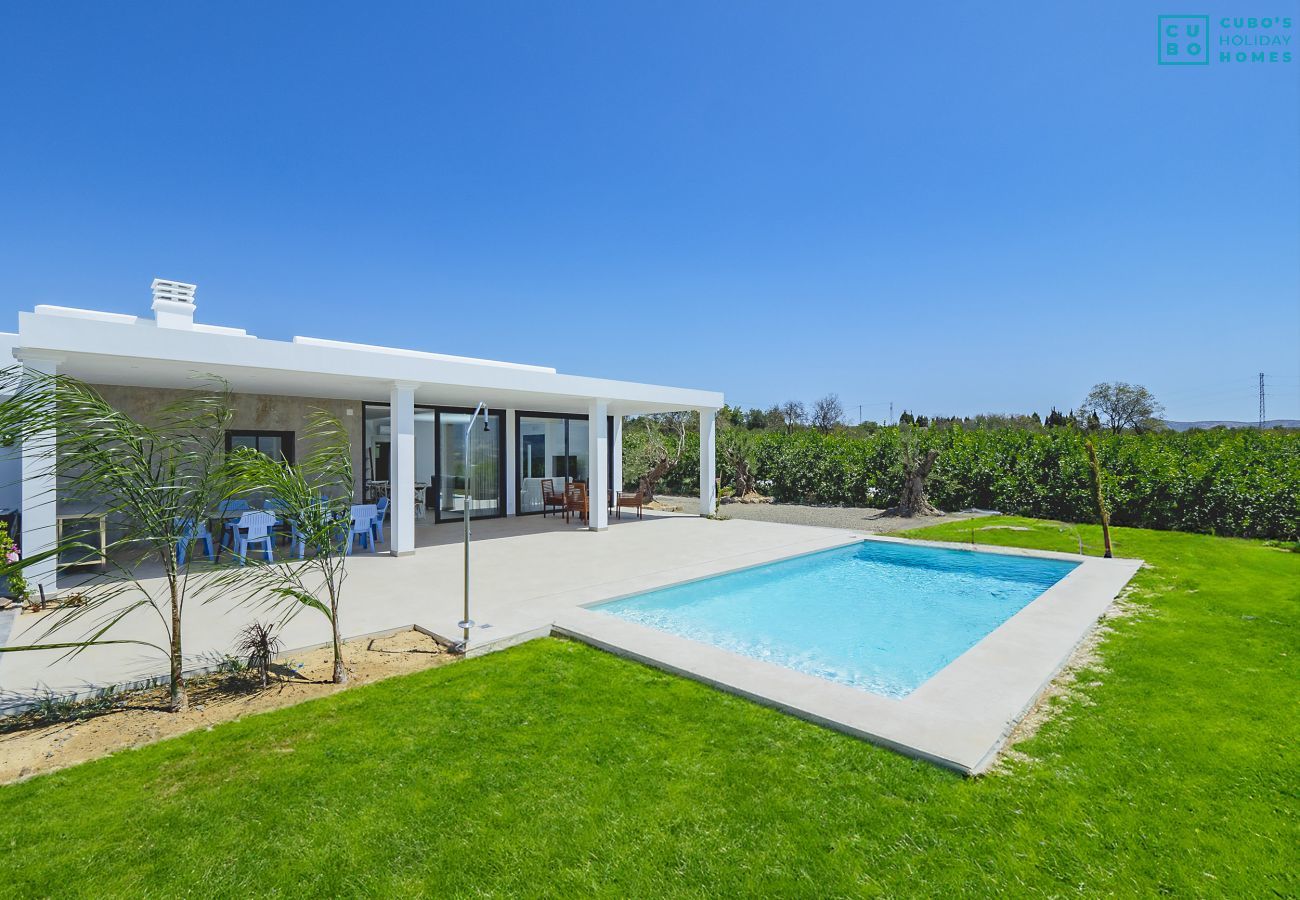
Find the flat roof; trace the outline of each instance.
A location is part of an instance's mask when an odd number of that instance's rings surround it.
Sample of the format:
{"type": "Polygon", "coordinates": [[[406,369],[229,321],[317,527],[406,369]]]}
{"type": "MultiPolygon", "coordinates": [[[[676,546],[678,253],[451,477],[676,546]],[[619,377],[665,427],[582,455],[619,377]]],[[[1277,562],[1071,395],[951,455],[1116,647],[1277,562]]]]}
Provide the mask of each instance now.
{"type": "Polygon", "coordinates": [[[257,338],[241,329],[195,323],[192,327],[167,327],[150,318],[41,304],[32,312],[19,312],[19,333],[0,336],[18,357],[55,359],[60,371],[91,383],[180,389],[193,384],[195,376],[210,375],[225,379],[236,392],[379,401],[386,400],[394,383],[412,386],[417,404],[468,405],[481,401],[493,407],[585,413],[591,400],[608,400],[611,414],[629,415],[692,409],[718,409],[724,404],[719,392],[563,374],[550,367],[474,358],[302,336],[286,341],[257,338]]]}

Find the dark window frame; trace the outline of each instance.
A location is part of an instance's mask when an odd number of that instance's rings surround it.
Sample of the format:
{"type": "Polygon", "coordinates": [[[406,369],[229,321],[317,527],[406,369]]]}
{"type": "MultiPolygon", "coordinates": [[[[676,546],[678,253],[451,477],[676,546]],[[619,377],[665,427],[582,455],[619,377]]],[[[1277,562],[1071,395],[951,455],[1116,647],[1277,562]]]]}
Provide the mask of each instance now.
{"type": "Polygon", "coordinates": [[[296,435],[294,431],[267,430],[236,428],[231,428],[225,430],[225,450],[228,455],[233,450],[235,437],[250,437],[256,439],[266,437],[276,437],[280,439],[282,457],[291,465],[296,464],[296,435]]]}

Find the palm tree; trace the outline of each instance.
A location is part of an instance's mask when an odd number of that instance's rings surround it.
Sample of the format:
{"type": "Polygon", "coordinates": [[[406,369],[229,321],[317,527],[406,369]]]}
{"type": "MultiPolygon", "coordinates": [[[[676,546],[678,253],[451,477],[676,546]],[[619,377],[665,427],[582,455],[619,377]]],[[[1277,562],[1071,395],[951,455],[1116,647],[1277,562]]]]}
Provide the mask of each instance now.
{"type": "MultiPolygon", "coordinates": [[[[233,413],[229,391],[223,382],[209,383],[158,409],[149,425],[114,409],[89,386],[73,378],[14,367],[0,372],[0,394],[10,395],[0,403],[0,433],[38,449],[40,464],[56,476],[60,502],[83,506],[107,515],[117,537],[106,548],[110,572],[79,590],[83,601],[54,615],[33,644],[0,648],[0,652],[64,648],[72,656],[94,645],[136,643],[156,649],[169,659],[170,710],[181,711],[189,707],[183,674],[182,621],[186,600],[198,598],[217,583],[219,571],[210,566],[193,566],[196,553],[178,561],[177,546],[235,488],[224,462],[224,435],[233,413]],[[140,608],[152,611],[158,620],[159,640],[113,638],[118,624],[140,608]],[[86,626],[74,640],[50,640],[66,636],[77,625],[86,626]],[[160,589],[157,579],[157,567],[164,573],[160,589]]],[[[85,545],[72,541],[54,552],[85,545]]]]}
{"type": "Polygon", "coordinates": [[[276,564],[244,566],[225,570],[222,577],[231,585],[241,582],[248,590],[243,600],[281,609],[282,623],[306,608],[323,614],[331,626],[334,657],[333,683],[346,682],[341,642],[339,613],[345,576],[345,548],[350,536],[350,509],[354,487],[350,436],[340,420],[324,410],[315,410],[309,418],[302,440],[309,448],[296,465],[249,448],[236,448],[227,463],[242,491],[255,492],[275,501],[277,514],[293,526],[294,551],[301,551],[299,558],[276,564]]]}

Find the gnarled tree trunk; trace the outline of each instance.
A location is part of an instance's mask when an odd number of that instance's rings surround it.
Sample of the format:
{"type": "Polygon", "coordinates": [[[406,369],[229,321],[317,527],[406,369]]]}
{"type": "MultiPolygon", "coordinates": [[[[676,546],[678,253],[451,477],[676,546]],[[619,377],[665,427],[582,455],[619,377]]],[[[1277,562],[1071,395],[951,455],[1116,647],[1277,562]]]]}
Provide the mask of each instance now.
{"type": "Polygon", "coordinates": [[[742,502],[770,501],[770,498],[762,497],[757,488],[757,480],[751,468],[749,460],[743,451],[738,449],[727,454],[727,461],[733,473],[732,480],[735,500],[742,502]]]}
{"type": "Polygon", "coordinates": [[[654,490],[658,482],[679,463],[685,446],[685,418],[679,415],[663,417],[667,426],[673,429],[674,445],[670,450],[661,434],[656,431],[658,424],[654,417],[646,417],[646,426],[651,446],[656,452],[654,465],[638,481],[638,487],[643,496],[643,502],[649,503],[654,501],[654,490]]]}
{"type": "Polygon", "coordinates": [[[735,497],[742,498],[757,493],[756,480],[750,468],[749,462],[742,453],[737,453],[733,461],[735,497]]]}
{"type": "Polygon", "coordinates": [[[643,496],[643,502],[648,503],[654,501],[654,489],[661,478],[676,465],[679,459],[670,457],[666,454],[662,454],[649,472],[639,478],[639,489],[643,496]]]}
{"type": "Polygon", "coordinates": [[[919,460],[904,460],[904,487],[898,505],[889,513],[902,517],[942,515],[942,513],[928,501],[925,491],[925,482],[939,454],[938,450],[931,449],[919,460]]]}

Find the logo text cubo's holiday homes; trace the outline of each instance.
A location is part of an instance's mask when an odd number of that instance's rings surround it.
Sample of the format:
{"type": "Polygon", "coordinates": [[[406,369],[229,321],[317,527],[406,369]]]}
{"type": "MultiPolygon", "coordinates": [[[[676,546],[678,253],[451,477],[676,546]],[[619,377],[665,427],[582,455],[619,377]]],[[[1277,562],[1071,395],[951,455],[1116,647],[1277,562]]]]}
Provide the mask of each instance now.
{"type": "Polygon", "coordinates": [[[1157,20],[1158,40],[1158,64],[1174,66],[1206,66],[1212,64],[1288,64],[1294,61],[1294,40],[1293,21],[1290,16],[1224,16],[1212,18],[1207,15],[1160,15],[1157,20]]]}

